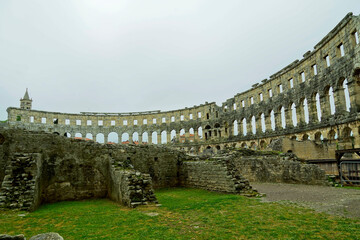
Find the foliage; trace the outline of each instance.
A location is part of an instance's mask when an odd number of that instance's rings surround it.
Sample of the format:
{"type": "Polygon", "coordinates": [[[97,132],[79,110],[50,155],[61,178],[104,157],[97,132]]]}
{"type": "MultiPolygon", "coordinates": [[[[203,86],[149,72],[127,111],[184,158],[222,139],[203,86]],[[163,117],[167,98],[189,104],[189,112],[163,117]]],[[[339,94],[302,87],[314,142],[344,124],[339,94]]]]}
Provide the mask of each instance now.
{"type": "Polygon", "coordinates": [[[37,211],[21,216],[17,216],[23,212],[7,210],[0,211],[0,233],[17,234],[24,233],[27,238],[42,232],[57,232],[66,239],[285,239],[358,239],[360,235],[360,220],[340,218],[298,207],[292,204],[288,205],[273,203],[263,203],[256,199],[252,199],[237,195],[216,193],[202,190],[177,188],[157,191],[157,196],[162,205],[161,207],[145,206],[134,209],[128,209],[106,199],[71,202],[62,202],[43,205],[37,211]],[[158,213],[158,216],[150,216],[146,213],[158,213]]]}

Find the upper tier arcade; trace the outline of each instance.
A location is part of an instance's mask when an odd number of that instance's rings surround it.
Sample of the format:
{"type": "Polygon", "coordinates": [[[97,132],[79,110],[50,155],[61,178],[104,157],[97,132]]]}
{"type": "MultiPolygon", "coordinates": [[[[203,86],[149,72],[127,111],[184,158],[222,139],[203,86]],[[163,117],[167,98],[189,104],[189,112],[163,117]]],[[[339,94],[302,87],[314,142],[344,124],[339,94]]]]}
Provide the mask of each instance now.
{"type": "Polygon", "coordinates": [[[288,136],[293,139],[304,140],[341,139],[355,139],[355,145],[359,146],[360,76],[360,46],[359,41],[360,17],[349,13],[314,48],[303,55],[303,59],[295,61],[247,91],[238,94],[224,102],[221,107],[213,103],[207,103],[187,108],[171,111],[157,111],[122,113],[96,113],[84,112],[76,114],[43,111],[11,107],[7,109],[9,126],[23,128],[30,130],[41,130],[74,137],[91,138],[98,141],[103,134],[104,142],[108,142],[109,133],[116,138],[115,142],[158,143],[172,143],[180,147],[182,143],[198,146],[197,150],[201,150],[211,145],[223,146],[228,143],[243,146],[258,146],[263,147],[279,136],[288,136]]]}

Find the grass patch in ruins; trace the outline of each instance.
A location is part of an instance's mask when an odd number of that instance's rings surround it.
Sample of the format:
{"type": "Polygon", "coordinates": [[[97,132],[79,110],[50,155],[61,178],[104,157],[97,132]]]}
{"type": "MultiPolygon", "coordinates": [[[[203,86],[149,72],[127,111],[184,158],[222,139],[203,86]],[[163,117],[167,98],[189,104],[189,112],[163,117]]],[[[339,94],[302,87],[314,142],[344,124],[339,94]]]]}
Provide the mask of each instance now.
{"type": "Polygon", "coordinates": [[[62,202],[43,205],[36,212],[28,213],[23,217],[17,216],[23,212],[7,210],[0,210],[0,233],[15,234],[24,234],[28,238],[39,233],[48,232],[57,232],[67,240],[72,239],[285,239],[360,239],[360,220],[349,219],[327,215],[292,205],[286,205],[275,203],[263,203],[255,199],[251,199],[238,195],[217,193],[194,189],[177,188],[158,190],[156,194],[162,207],[144,206],[134,209],[129,209],[106,199],[71,202],[62,202]]]}

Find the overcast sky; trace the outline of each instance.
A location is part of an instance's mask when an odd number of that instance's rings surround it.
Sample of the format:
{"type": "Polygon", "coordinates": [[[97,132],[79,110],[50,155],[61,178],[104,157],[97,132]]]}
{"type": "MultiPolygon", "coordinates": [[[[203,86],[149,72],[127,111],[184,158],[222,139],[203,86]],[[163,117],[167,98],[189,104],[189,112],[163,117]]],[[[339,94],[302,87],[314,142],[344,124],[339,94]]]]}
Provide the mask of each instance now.
{"type": "Polygon", "coordinates": [[[0,0],[0,121],[7,118],[6,108],[10,106],[19,107],[19,101],[28,87],[33,103],[33,109],[66,112],[94,111],[99,112],[126,112],[156,110],[172,110],[214,101],[219,104],[275,73],[295,60],[300,59],[305,52],[312,49],[349,11],[356,15],[360,13],[360,0],[243,1],[237,0],[214,1],[210,0],[183,0],[179,1],[161,0],[124,1],[120,0],[36,0],[28,1],[0,0]]]}

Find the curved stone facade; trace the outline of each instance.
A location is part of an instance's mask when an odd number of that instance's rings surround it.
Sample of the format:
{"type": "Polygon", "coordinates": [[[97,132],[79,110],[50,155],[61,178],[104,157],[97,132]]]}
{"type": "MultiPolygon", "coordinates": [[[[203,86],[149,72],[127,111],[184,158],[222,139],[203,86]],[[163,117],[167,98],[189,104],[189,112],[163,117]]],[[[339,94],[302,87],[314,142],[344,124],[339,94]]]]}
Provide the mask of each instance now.
{"type": "Polygon", "coordinates": [[[360,147],[359,135],[360,129],[359,119],[360,105],[360,46],[359,41],[360,17],[350,13],[341,20],[339,24],[316,45],[313,50],[305,53],[303,59],[295,61],[260,83],[254,84],[252,88],[225,101],[222,106],[218,106],[214,103],[207,103],[197,106],[167,112],[158,111],[123,113],[88,113],[72,114],[24,109],[11,107],[7,109],[9,126],[57,133],[61,135],[80,135],[84,138],[91,135],[93,140],[97,141],[96,136],[101,132],[104,136],[104,142],[108,142],[108,135],[113,132],[117,134],[119,143],[123,141],[122,137],[124,133],[129,135],[128,140],[144,143],[147,135],[146,143],[167,143],[186,150],[197,152],[207,149],[221,149],[227,146],[260,148],[264,148],[277,138],[284,137],[299,141],[312,140],[320,142],[325,140],[336,142],[336,147],[344,147],[348,145],[360,147]]]}

